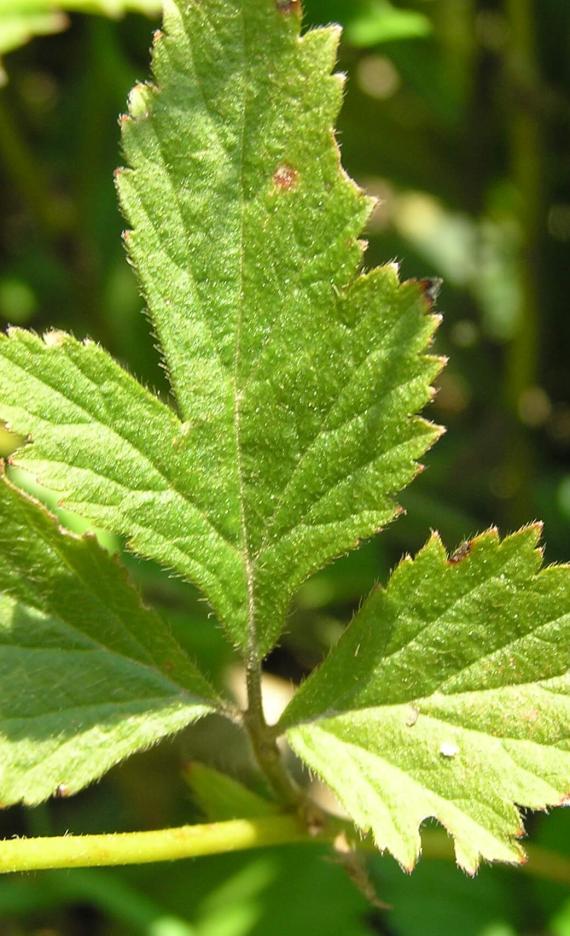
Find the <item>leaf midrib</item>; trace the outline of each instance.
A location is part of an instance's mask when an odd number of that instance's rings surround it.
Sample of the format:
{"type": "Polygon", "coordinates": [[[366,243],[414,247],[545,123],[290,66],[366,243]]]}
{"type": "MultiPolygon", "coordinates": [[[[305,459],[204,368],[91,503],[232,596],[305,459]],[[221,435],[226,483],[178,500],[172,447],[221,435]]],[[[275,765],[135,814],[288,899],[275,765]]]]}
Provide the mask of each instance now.
{"type": "Polygon", "coordinates": [[[236,331],[234,365],[234,425],[238,487],[238,493],[240,504],[240,522],[244,567],[247,591],[247,659],[249,667],[254,665],[258,659],[255,613],[255,592],[254,569],[250,551],[245,502],[245,488],[241,441],[241,401],[239,385],[241,358],[241,345],[245,297],[244,278],[245,224],[245,203],[244,170],[248,96],[247,92],[248,82],[244,78],[247,68],[247,40],[246,19],[242,2],[240,8],[240,16],[243,68],[242,79],[242,102],[240,110],[241,118],[238,153],[238,177],[240,190],[239,199],[239,289],[236,322],[236,331]]]}

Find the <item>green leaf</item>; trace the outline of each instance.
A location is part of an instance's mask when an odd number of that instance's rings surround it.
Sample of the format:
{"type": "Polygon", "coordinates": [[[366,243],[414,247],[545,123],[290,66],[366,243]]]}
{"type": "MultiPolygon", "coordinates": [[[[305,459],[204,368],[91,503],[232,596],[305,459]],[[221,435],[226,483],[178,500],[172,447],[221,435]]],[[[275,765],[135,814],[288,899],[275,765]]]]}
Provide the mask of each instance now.
{"type": "Polygon", "coordinates": [[[534,525],[500,542],[494,531],[481,535],[448,558],[438,537],[434,535],[415,560],[405,559],[393,574],[386,589],[375,590],[324,664],[303,684],[280,722],[296,752],[330,785],[361,829],[372,829],[376,843],[410,870],[420,851],[419,825],[433,816],[454,836],[458,863],[472,873],[481,859],[521,862],[524,852],[515,840],[523,831],[517,806],[542,809],[562,802],[570,791],[570,567],[550,567],[540,572],[541,554],[536,548],[540,528],[534,525]]]}
{"type": "MultiPolygon", "coordinates": [[[[65,28],[68,22],[63,10],[118,16],[130,11],[141,12],[151,15],[160,13],[161,0],[0,0],[0,55],[11,51],[26,43],[35,36],[56,32],[65,28]]],[[[5,77],[0,59],[0,84],[5,77]]]]}
{"type": "Polygon", "coordinates": [[[194,800],[208,821],[223,821],[241,818],[254,818],[262,816],[274,815],[281,810],[278,805],[253,791],[237,780],[209,766],[197,762],[193,762],[186,767],[184,774],[194,800]]]}
{"type": "MultiPolygon", "coordinates": [[[[54,10],[52,5],[45,4],[43,10],[22,9],[15,6],[12,0],[0,0],[0,53],[6,53],[28,42],[33,36],[47,34],[64,29],[67,21],[63,13],[54,10]]],[[[5,77],[0,64],[0,74],[5,77]]]]}
{"type": "Polygon", "coordinates": [[[78,537],[58,527],[55,519],[42,507],[2,478],[0,482],[0,676],[0,801],[5,806],[22,801],[33,806],[52,795],[68,795],[78,791],[123,758],[196,720],[216,706],[216,695],[187,658],[157,614],[145,608],[118,562],[107,554],[92,536],[78,537]]]}
{"type": "Polygon", "coordinates": [[[362,9],[351,18],[347,27],[347,38],[353,45],[365,47],[385,42],[398,41],[428,36],[432,31],[432,25],[430,19],[423,14],[413,10],[406,10],[395,7],[386,0],[369,0],[362,4],[362,9]]]}
{"type": "Polygon", "coordinates": [[[195,582],[204,592],[235,643],[252,660],[264,656],[279,637],[292,594],[311,573],[377,531],[399,513],[394,498],[419,470],[416,461],[440,434],[436,428],[414,416],[431,398],[429,385],[442,363],[423,354],[437,322],[418,283],[399,283],[394,265],[361,274],[363,246],[358,239],[372,204],[342,171],[332,128],[342,97],[342,79],[332,75],[339,30],[316,30],[299,39],[298,4],[261,0],[197,0],[167,4],[164,34],[157,34],[153,58],[156,85],[137,85],[130,97],[130,117],[123,118],[123,142],[129,168],[117,174],[121,200],[132,229],[127,238],[174,392],[178,415],[127,376],[101,349],[53,334],[45,341],[17,331],[0,345],[0,416],[33,441],[17,460],[49,486],[63,491],[67,507],[126,537],[132,549],[195,582]]]}

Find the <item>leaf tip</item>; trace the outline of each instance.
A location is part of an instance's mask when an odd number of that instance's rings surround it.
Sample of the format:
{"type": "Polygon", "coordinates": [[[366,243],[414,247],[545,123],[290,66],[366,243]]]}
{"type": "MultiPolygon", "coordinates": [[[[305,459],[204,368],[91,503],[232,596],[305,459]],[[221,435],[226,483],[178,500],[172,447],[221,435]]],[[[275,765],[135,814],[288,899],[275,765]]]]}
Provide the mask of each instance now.
{"type": "Polygon", "coordinates": [[[300,0],[275,0],[278,12],[284,15],[294,14],[300,16],[302,12],[302,6],[300,0]]]}
{"type": "Polygon", "coordinates": [[[467,540],[460,544],[460,546],[447,558],[448,565],[457,565],[469,556],[473,547],[473,540],[467,540]]]}
{"type": "Polygon", "coordinates": [[[128,96],[128,113],[127,118],[131,118],[135,120],[140,120],[148,117],[150,106],[150,98],[154,90],[153,86],[148,83],[138,82],[131,90],[128,96]]]}
{"type": "Polygon", "coordinates": [[[51,348],[59,347],[71,340],[71,336],[67,333],[58,329],[51,329],[43,333],[42,340],[46,347],[51,348]]]}
{"type": "Polygon", "coordinates": [[[542,539],[544,531],[544,521],[537,520],[528,524],[527,529],[531,535],[535,538],[536,542],[538,542],[542,539]]]}
{"type": "Polygon", "coordinates": [[[419,279],[412,279],[407,282],[415,284],[419,289],[422,296],[429,311],[432,311],[437,302],[443,281],[440,277],[427,277],[419,279]]]}

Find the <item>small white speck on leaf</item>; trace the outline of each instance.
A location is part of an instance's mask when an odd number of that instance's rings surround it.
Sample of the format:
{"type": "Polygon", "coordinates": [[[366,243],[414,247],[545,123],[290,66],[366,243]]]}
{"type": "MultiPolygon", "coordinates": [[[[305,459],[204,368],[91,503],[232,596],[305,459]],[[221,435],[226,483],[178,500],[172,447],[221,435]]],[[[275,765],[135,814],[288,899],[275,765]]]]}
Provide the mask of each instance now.
{"type": "Polygon", "coordinates": [[[458,746],[452,741],[446,741],[441,744],[439,752],[441,756],[448,758],[453,758],[458,754],[459,750],[458,746]]]}

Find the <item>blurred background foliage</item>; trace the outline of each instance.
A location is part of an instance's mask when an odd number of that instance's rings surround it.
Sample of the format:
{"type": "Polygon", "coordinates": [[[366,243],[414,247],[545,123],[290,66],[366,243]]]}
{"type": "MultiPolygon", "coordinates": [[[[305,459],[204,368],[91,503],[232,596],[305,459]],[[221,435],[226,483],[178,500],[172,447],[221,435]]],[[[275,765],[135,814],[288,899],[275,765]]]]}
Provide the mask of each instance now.
{"type": "MultiPolygon", "coordinates": [[[[427,459],[429,468],[402,498],[408,513],[381,536],[313,578],[302,589],[291,612],[287,635],[268,662],[267,700],[277,711],[292,686],[324,656],[373,582],[383,580],[404,551],[415,551],[435,526],[451,548],[492,522],[507,530],[540,516],[545,522],[546,557],[551,561],[570,560],[570,382],[568,378],[570,265],[570,2],[557,0],[305,0],[307,25],[339,20],[345,27],[340,66],[350,77],[339,132],[345,166],[379,201],[368,228],[367,265],[398,259],[404,277],[443,276],[440,304],[444,317],[436,350],[451,356],[430,415],[450,430],[427,459]]],[[[8,52],[0,101],[0,321],[42,330],[53,326],[98,339],[146,383],[167,392],[133,278],[123,254],[112,174],[119,161],[117,119],[132,83],[147,76],[150,21],[132,13],[120,20],[69,13],[76,10],[113,15],[132,8],[152,12],[155,0],[61,0],[0,0],[0,54],[8,52]]],[[[429,852],[411,878],[386,858],[371,859],[370,874],[380,898],[393,909],[374,910],[354,887],[343,869],[315,848],[293,848],[125,870],[58,872],[0,880],[0,931],[7,936],[107,936],[136,933],[152,936],[368,936],[442,936],[570,935],[570,881],[556,882],[556,854],[570,859],[570,809],[527,819],[533,842],[549,850],[534,859],[532,873],[486,867],[474,881],[462,876],[443,853],[429,852]]],[[[232,729],[213,718],[143,756],[136,757],[80,796],[33,810],[8,810],[0,815],[1,836],[144,828],[200,820],[200,808],[184,780],[183,767],[195,759],[226,770],[256,786],[249,757],[232,729]]],[[[179,639],[221,685],[236,683],[236,663],[194,590],[129,557],[125,560],[146,594],[168,617],[179,639]]],[[[57,498],[20,474],[16,479],[58,509],[57,498]]],[[[2,429],[0,454],[8,455],[15,441],[2,429]]],[[[63,513],[62,522],[81,530],[82,520],[63,513]]],[[[117,551],[121,544],[101,532],[105,545],[117,551]]]]}

